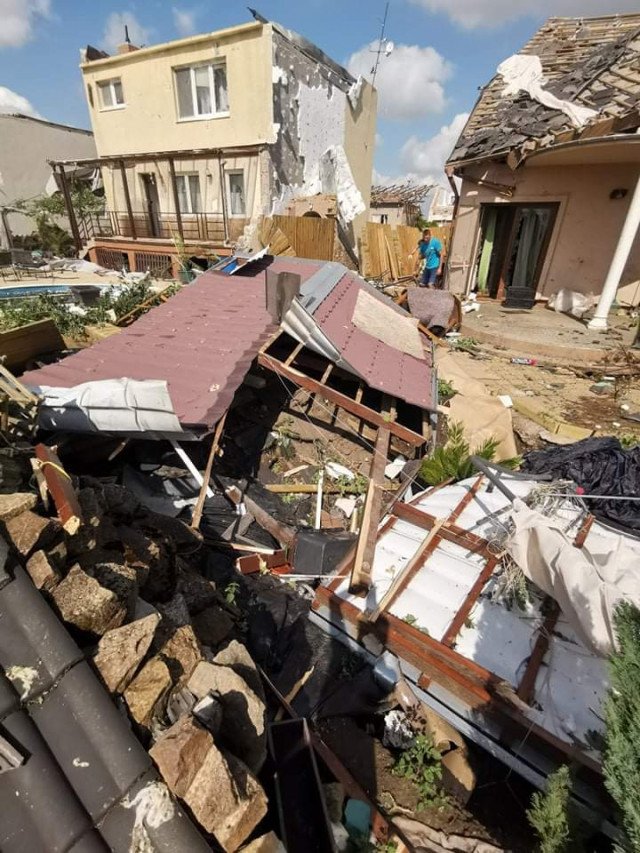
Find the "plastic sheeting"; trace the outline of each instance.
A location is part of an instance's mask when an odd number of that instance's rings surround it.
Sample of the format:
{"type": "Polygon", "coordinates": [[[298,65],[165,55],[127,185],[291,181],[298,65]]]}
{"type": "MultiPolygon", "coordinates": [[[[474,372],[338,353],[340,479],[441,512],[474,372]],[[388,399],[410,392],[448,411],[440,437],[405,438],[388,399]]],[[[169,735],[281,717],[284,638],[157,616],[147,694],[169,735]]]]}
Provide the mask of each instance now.
{"type": "Polygon", "coordinates": [[[564,531],[559,522],[527,507],[521,499],[514,501],[512,517],[516,530],[506,545],[508,552],[531,582],[554,599],[582,642],[600,656],[608,658],[615,646],[614,613],[617,605],[623,598],[640,606],[640,577],[637,572],[638,554],[620,534],[605,550],[594,550],[589,543],[578,549],[564,531]]]}
{"type": "Polygon", "coordinates": [[[597,111],[559,98],[544,89],[543,85],[546,81],[544,76],[541,62],[539,57],[535,55],[516,54],[510,57],[500,64],[497,69],[498,74],[505,80],[506,85],[502,93],[504,97],[514,96],[521,92],[525,92],[534,100],[553,110],[558,110],[567,115],[574,127],[580,128],[597,115],[597,111]]]}
{"type": "MultiPolygon", "coordinates": [[[[521,471],[535,475],[541,474],[550,475],[555,479],[571,480],[584,489],[585,493],[606,496],[640,497],[640,446],[625,451],[618,439],[611,437],[585,439],[574,444],[530,453],[524,459],[521,471]]],[[[587,500],[590,510],[598,518],[614,523],[640,534],[640,502],[619,500],[587,500]]]]}

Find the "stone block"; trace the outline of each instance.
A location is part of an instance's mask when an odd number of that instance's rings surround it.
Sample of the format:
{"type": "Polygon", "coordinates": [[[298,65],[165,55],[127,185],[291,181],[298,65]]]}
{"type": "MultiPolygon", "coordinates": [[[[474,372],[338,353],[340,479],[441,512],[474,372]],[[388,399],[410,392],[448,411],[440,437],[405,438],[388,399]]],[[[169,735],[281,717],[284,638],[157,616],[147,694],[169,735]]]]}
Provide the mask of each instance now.
{"type": "Polygon", "coordinates": [[[26,511],[18,516],[9,519],[6,523],[6,531],[9,538],[18,552],[22,557],[27,557],[34,551],[38,549],[46,549],[53,540],[61,528],[59,523],[53,519],[45,518],[30,511],[26,511]]]}
{"type": "Polygon", "coordinates": [[[192,624],[198,638],[203,644],[214,649],[229,636],[234,626],[233,620],[221,607],[214,605],[208,607],[199,613],[192,617],[192,624]]]}
{"type": "Polygon", "coordinates": [[[137,669],[147,653],[160,618],[159,614],[153,614],[105,633],[99,642],[93,662],[108,690],[112,692],[122,693],[132,680],[137,669]]]}
{"type": "Polygon", "coordinates": [[[116,594],[105,588],[94,578],[85,573],[78,565],[74,565],[66,576],[52,592],[52,597],[62,619],[80,629],[101,637],[107,631],[120,626],[125,618],[126,610],[116,594]]]}
{"type": "Polygon", "coordinates": [[[220,734],[221,741],[255,773],[259,772],[266,757],[265,705],[249,686],[244,679],[230,668],[205,662],[199,662],[187,684],[188,688],[198,700],[210,693],[221,702],[223,710],[223,716],[220,734]]]}
{"type": "Polygon", "coordinates": [[[36,551],[29,559],[26,564],[26,568],[34,584],[37,588],[46,592],[50,592],[59,582],[61,577],[57,570],[51,564],[45,552],[41,551],[36,551]]]}
{"type": "Polygon", "coordinates": [[[9,494],[0,494],[0,520],[5,522],[20,515],[24,512],[34,509],[37,503],[37,497],[34,493],[28,492],[17,492],[9,494]]]}
{"type": "Polygon", "coordinates": [[[199,663],[203,659],[202,650],[191,625],[185,625],[175,630],[171,637],[166,641],[158,653],[158,655],[168,667],[174,683],[182,685],[186,683],[199,663]]]}
{"type": "Polygon", "coordinates": [[[166,664],[155,656],[141,670],[125,690],[124,697],[132,717],[141,725],[146,727],[150,724],[156,707],[170,690],[172,685],[171,675],[166,664]]]}
{"type": "Polygon", "coordinates": [[[251,656],[245,646],[236,640],[231,640],[231,642],[223,649],[218,652],[213,659],[212,663],[222,666],[228,666],[241,676],[247,683],[256,695],[264,702],[265,700],[264,688],[261,677],[251,656]]]}
{"type": "Polygon", "coordinates": [[[274,832],[270,832],[252,841],[241,848],[241,853],[287,853],[283,844],[274,832]]]}

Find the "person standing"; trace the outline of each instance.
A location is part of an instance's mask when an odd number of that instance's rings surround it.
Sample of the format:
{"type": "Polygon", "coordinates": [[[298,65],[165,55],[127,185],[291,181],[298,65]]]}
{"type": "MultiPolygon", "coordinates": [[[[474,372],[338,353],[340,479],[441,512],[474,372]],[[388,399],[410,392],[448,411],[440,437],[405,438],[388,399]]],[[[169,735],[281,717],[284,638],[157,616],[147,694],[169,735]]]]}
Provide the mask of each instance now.
{"type": "Polygon", "coordinates": [[[431,231],[427,228],[423,232],[422,238],[419,243],[417,249],[420,259],[424,262],[420,282],[420,286],[435,286],[438,278],[442,271],[443,257],[443,247],[441,242],[438,238],[431,235],[431,231]]]}

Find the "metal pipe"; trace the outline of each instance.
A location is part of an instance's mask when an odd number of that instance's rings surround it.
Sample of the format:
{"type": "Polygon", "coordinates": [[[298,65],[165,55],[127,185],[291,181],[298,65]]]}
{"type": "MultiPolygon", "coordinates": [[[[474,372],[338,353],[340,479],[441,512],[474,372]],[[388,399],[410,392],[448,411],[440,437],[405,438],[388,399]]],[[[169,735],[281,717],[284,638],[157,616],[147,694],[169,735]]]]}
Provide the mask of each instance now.
{"type": "Polygon", "coordinates": [[[508,500],[513,501],[518,497],[503,483],[493,467],[486,463],[487,461],[477,456],[472,455],[470,459],[474,466],[486,476],[490,481],[508,500]]]}
{"type": "MultiPolygon", "coordinates": [[[[204,483],[204,479],[184,449],[179,444],[176,440],[171,440],[171,444],[177,454],[183,462],[195,480],[198,485],[202,488],[204,483]]],[[[207,485],[206,495],[211,498],[214,497],[214,493],[210,486],[207,485]]]]}

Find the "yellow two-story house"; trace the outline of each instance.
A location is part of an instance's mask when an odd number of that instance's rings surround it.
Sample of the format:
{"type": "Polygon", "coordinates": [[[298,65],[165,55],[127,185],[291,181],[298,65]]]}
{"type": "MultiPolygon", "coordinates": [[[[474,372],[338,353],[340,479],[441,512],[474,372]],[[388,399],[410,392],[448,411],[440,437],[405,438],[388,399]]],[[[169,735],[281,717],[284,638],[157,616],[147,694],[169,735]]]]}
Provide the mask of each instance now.
{"type": "MultiPolygon", "coordinates": [[[[354,245],[368,214],[375,132],[376,92],[366,81],[356,79],[306,39],[262,18],[247,24],[139,49],[126,41],[113,57],[90,47],[84,51],[81,69],[104,185],[107,207],[105,216],[77,219],[72,223],[77,247],[103,266],[152,271],[159,275],[174,266],[177,254],[228,254],[242,237],[248,237],[261,216],[285,212],[292,199],[323,193],[335,194],[338,217],[354,245]]],[[[60,173],[90,161],[69,161],[55,164],[60,173]]]]}

